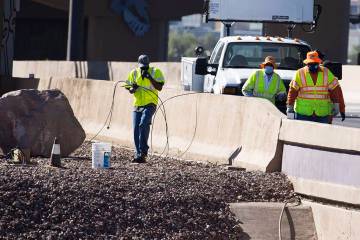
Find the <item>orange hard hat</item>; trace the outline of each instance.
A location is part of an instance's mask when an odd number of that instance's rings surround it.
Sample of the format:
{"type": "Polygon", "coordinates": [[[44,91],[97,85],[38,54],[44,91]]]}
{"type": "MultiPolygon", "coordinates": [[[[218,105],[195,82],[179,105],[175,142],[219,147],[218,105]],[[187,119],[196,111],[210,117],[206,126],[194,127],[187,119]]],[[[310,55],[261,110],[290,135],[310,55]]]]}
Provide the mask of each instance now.
{"type": "Polygon", "coordinates": [[[275,57],[271,56],[267,56],[262,64],[260,64],[260,67],[263,68],[267,65],[271,64],[274,68],[277,68],[276,60],[275,57]]]}
{"type": "Polygon", "coordinates": [[[305,64],[309,64],[314,63],[321,64],[322,62],[322,60],[321,60],[317,51],[312,51],[307,53],[307,58],[303,61],[305,64]]]}

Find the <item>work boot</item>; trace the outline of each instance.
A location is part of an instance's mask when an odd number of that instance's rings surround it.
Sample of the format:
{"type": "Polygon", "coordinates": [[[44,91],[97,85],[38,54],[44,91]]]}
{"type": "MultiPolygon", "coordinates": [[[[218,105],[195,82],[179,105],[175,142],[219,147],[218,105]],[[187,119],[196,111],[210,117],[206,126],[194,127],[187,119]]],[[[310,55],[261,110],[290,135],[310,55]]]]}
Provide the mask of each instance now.
{"type": "Polygon", "coordinates": [[[140,163],[139,160],[140,162],[140,157],[134,157],[132,161],[130,162],[136,164],[140,163]]]}
{"type": "Polygon", "coordinates": [[[131,162],[131,163],[135,163],[137,164],[142,163],[146,163],[146,155],[142,154],[139,156],[134,157],[132,161],[131,162]]]}
{"type": "Polygon", "coordinates": [[[140,161],[139,159],[140,163],[146,163],[147,155],[147,153],[142,153],[140,156],[140,161]]]}
{"type": "Polygon", "coordinates": [[[145,155],[141,155],[139,159],[138,158],[138,163],[146,163],[146,156],[145,155]]]}

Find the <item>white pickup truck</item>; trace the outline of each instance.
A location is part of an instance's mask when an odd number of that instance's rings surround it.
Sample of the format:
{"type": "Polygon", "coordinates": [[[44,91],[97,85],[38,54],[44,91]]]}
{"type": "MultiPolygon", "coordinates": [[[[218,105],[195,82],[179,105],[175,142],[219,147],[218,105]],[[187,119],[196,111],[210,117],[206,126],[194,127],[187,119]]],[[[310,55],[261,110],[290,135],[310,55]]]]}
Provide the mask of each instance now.
{"type": "MultiPolygon", "coordinates": [[[[294,75],[295,71],[304,66],[303,61],[306,57],[307,52],[311,51],[310,45],[303,41],[296,39],[273,37],[236,36],[235,36],[221,38],[216,45],[209,59],[200,57],[196,59],[195,66],[195,74],[200,75],[204,75],[204,92],[209,92],[217,94],[221,94],[242,95],[241,89],[247,79],[259,66],[264,60],[266,56],[272,56],[276,58],[278,67],[275,71],[279,74],[284,82],[287,89],[294,75]]],[[[331,62],[328,66],[339,79],[341,79],[341,64],[331,62]]],[[[276,104],[280,109],[284,111],[285,102],[276,104]]]]}
{"type": "Polygon", "coordinates": [[[237,36],[221,38],[218,42],[213,51],[209,60],[207,68],[204,69],[205,64],[197,63],[196,70],[200,71],[200,75],[205,73],[204,86],[204,91],[219,94],[225,94],[242,95],[241,88],[250,75],[255,71],[264,60],[266,56],[272,56],[276,58],[278,66],[276,71],[281,77],[287,87],[294,76],[295,71],[303,66],[303,61],[306,57],[307,52],[312,49],[306,42],[294,39],[267,37],[237,36]]]}

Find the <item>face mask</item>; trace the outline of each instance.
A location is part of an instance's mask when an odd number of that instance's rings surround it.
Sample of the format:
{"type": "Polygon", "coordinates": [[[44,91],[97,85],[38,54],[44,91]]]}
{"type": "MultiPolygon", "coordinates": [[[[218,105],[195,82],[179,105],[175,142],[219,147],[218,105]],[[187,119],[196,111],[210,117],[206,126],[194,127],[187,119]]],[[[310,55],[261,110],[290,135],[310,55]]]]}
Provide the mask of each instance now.
{"type": "Polygon", "coordinates": [[[309,64],[308,67],[310,72],[312,73],[316,73],[318,71],[319,65],[317,64],[309,64]]]}
{"type": "Polygon", "coordinates": [[[265,73],[269,75],[273,73],[274,69],[272,66],[265,66],[264,71],[265,69],[265,73]]]}

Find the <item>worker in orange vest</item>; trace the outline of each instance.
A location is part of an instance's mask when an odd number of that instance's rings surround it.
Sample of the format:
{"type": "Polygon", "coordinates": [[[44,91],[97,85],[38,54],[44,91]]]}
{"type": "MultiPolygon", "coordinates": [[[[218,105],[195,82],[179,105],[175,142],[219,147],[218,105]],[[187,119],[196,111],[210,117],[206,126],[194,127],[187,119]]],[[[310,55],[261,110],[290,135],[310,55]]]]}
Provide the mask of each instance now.
{"type": "Polygon", "coordinates": [[[287,108],[287,112],[288,116],[295,115],[295,119],[299,120],[312,121],[323,123],[329,123],[329,115],[335,115],[341,112],[342,121],[345,121],[345,106],[340,86],[336,77],[332,74],[330,70],[319,65],[323,62],[319,57],[318,52],[312,51],[307,54],[307,58],[303,62],[307,65],[297,71],[293,80],[291,81],[288,95],[287,108]]]}

